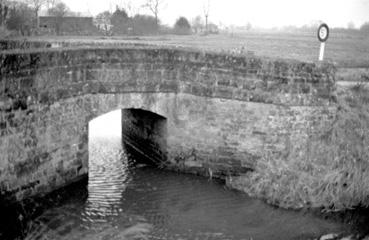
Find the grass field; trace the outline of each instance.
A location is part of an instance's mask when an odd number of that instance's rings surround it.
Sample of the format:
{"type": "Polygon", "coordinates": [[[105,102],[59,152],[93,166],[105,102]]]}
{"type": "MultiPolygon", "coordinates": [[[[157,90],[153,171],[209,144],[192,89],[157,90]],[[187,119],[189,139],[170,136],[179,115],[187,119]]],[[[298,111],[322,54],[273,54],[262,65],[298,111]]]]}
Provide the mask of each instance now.
{"type": "MultiPolygon", "coordinates": [[[[209,36],[191,35],[182,36],[170,35],[148,36],[115,36],[111,37],[97,36],[52,36],[34,37],[27,39],[31,41],[49,41],[64,42],[81,45],[94,43],[103,44],[120,44],[124,43],[164,45],[195,48],[207,51],[225,52],[239,54],[248,54],[252,53],[258,56],[287,59],[296,59],[302,61],[313,62],[317,62],[319,53],[320,43],[317,39],[315,31],[302,33],[252,32],[247,33],[208,35],[209,36]]],[[[347,33],[337,32],[333,29],[326,44],[325,61],[333,63],[338,67],[338,75],[337,80],[342,81],[360,81],[369,79],[369,35],[361,35],[356,32],[351,35],[347,33]]]]}
{"type": "MultiPolygon", "coordinates": [[[[109,37],[90,36],[86,37],[70,37],[66,36],[58,37],[51,37],[31,38],[30,40],[47,40],[88,42],[92,41],[118,42],[141,43],[182,46],[214,51],[237,51],[243,48],[245,52],[252,52],[260,56],[265,56],[275,58],[281,58],[296,59],[304,61],[317,61],[318,57],[320,44],[317,39],[315,32],[307,33],[272,33],[250,32],[241,34],[223,34],[203,36],[195,35],[177,36],[171,35],[167,35],[143,37],[121,37],[117,36],[109,37]]],[[[335,63],[340,67],[369,68],[369,36],[363,36],[356,34],[352,36],[348,34],[336,33],[332,31],[329,39],[326,45],[325,59],[335,63]]]]}

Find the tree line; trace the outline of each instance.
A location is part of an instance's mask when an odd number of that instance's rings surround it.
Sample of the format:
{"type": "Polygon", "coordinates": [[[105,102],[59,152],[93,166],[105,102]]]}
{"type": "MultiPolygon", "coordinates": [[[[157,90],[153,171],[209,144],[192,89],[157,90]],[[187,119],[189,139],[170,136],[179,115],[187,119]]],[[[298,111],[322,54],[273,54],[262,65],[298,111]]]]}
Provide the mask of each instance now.
{"type": "MultiPolygon", "coordinates": [[[[209,14],[209,7],[204,9],[204,22],[201,16],[197,17],[190,22],[186,17],[179,17],[173,26],[167,26],[162,24],[160,20],[160,15],[166,0],[146,0],[145,4],[135,8],[129,1],[123,6],[116,6],[115,11],[104,11],[98,14],[93,19],[95,29],[94,34],[115,35],[143,35],[172,33],[173,34],[187,34],[204,32],[209,33],[214,33],[218,31],[217,26],[208,22],[209,14]],[[139,9],[146,9],[151,14],[139,14],[139,9]]],[[[42,9],[46,15],[54,18],[53,28],[54,34],[62,34],[63,21],[65,21],[66,17],[81,16],[79,13],[72,12],[66,4],[60,0],[0,0],[0,36],[10,34],[20,35],[24,36],[29,35],[50,34],[50,32],[44,32],[43,26],[40,27],[40,19],[39,15],[42,9]]]]}
{"type": "MultiPolygon", "coordinates": [[[[116,6],[115,11],[103,11],[93,18],[94,25],[90,23],[93,28],[89,28],[82,34],[126,35],[142,35],[165,34],[169,33],[174,34],[206,34],[219,32],[218,26],[209,21],[210,11],[210,0],[202,0],[204,3],[202,16],[198,16],[190,21],[184,17],[179,17],[173,26],[166,26],[161,23],[160,17],[168,0],[145,0],[145,3],[140,6],[136,6],[132,4],[131,0],[125,0],[122,6],[116,6]],[[140,14],[140,9],[146,9],[149,14],[140,14]]],[[[60,0],[0,0],[0,37],[11,35],[28,35],[63,34],[62,28],[64,20],[68,17],[73,17],[81,16],[81,13],[72,12],[67,5],[60,0]],[[47,31],[40,26],[40,19],[39,15],[42,9],[47,16],[53,17],[54,21],[52,28],[53,32],[47,31]]],[[[354,24],[350,22],[346,29],[337,29],[344,32],[348,30],[362,33],[369,34],[369,22],[364,23],[359,29],[354,28],[354,24]]],[[[310,30],[315,30],[315,25],[312,27],[308,25],[301,27],[289,26],[281,28],[281,31],[287,31],[294,32],[310,30]]],[[[248,23],[244,26],[240,27],[232,26],[225,29],[232,32],[243,31],[249,31],[254,28],[248,23]]],[[[73,34],[73,32],[64,31],[64,34],[73,34]]]]}
{"type": "Polygon", "coordinates": [[[190,34],[192,31],[191,26],[188,20],[184,17],[179,17],[173,27],[168,27],[161,24],[160,20],[157,15],[136,14],[130,16],[125,9],[117,6],[115,11],[113,13],[106,11],[99,13],[95,18],[95,24],[100,32],[106,35],[142,35],[162,33],[186,34],[190,34]]]}
{"type": "Polygon", "coordinates": [[[127,0],[122,8],[117,6],[114,12],[105,11],[98,14],[95,19],[96,24],[101,32],[105,34],[131,34],[136,35],[151,34],[155,34],[159,33],[164,34],[168,33],[179,34],[204,33],[206,34],[218,32],[218,26],[209,23],[210,0],[202,0],[208,2],[204,7],[204,22],[201,16],[197,17],[190,22],[188,19],[182,16],[178,18],[173,26],[167,26],[162,24],[160,20],[160,15],[166,4],[166,0],[145,0],[144,4],[140,6],[134,6],[130,0],[127,0]],[[140,9],[145,9],[152,14],[150,15],[138,13],[140,9]]]}

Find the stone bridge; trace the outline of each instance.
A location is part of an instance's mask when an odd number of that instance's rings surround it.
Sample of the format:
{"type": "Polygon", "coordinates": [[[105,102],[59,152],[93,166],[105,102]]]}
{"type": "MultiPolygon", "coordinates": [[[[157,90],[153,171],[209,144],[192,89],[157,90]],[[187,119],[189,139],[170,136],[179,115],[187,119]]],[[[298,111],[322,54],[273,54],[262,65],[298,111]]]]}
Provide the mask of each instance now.
{"type": "Polygon", "coordinates": [[[219,177],[239,174],[253,169],[259,158],[268,153],[278,156],[287,156],[292,148],[306,148],[308,139],[316,134],[314,126],[321,121],[328,121],[335,115],[335,71],[332,66],[286,60],[261,58],[253,56],[245,57],[214,53],[204,53],[193,50],[158,47],[108,47],[92,48],[77,48],[13,50],[3,51],[0,55],[0,183],[1,195],[19,200],[38,194],[46,193],[86,176],[88,172],[88,124],[90,120],[113,110],[123,109],[123,131],[141,147],[144,140],[145,148],[161,164],[172,169],[203,174],[210,172],[219,177]],[[125,126],[134,124],[136,131],[130,131],[125,126]],[[144,130],[152,133],[145,135],[144,130]]]}

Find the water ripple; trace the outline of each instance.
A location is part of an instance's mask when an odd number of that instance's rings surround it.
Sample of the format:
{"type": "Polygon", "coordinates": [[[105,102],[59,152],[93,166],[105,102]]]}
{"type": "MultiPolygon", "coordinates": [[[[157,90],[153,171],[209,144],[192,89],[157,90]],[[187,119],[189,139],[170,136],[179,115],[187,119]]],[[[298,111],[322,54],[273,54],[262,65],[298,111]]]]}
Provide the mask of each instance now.
{"type": "Polygon", "coordinates": [[[261,201],[250,198],[244,194],[227,189],[222,185],[206,178],[164,171],[148,167],[134,167],[133,160],[122,151],[120,140],[112,139],[90,141],[88,197],[85,202],[78,199],[72,199],[62,206],[51,208],[36,220],[31,232],[26,239],[87,240],[107,239],[112,240],[124,239],[191,240],[235,240],[252,239],[256,240],[273,239],[313,239],[323,234],[343,231],[346,227],[337,223],[320,219],[311,215],[277,209],[266,204],[261,201]]]}
{"type": "Polygon", "coordinates": [[[90,140],[89,147],[89,152],[90,156],[89,161],[88,197],[82,217],[82,219],[86,224],[87,227],[96,222],[108,222],[110,217],[118,216],[122,210],[120,205],[122,198],[122,194],[125,190],[129,182],[130,182],[128,160],[122,149],[119,139],[112,139],[96,138],[90,140]]]}

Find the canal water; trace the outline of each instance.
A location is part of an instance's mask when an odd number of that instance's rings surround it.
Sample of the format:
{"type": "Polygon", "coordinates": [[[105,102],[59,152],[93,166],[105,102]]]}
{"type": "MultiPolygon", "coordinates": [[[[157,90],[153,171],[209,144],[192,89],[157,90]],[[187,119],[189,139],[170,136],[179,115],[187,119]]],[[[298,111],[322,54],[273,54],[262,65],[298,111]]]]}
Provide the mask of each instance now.
{"type": "Polygon", "coordinates": [[[103,136],[101,134],[89,139],[89,177],[87,185],[68,194],[68,198],[63,203],[46,210],[34,220],[26,235],[25,239],[84,240],[160,239],[165,240],[232,240],[295,239],[314,239],[322,235],[330,233],[339,233],[347,230],[345,226],[339,223],[319,218],[311,214],[278,209],[266,204],[262,201],[250,198],[245,194],[229,189],[223,184],[215,180],[197,176],[166,171],[147,166],[139,165],[122,148],[120,136],[103,136]]]}
{"type": "Polygon", "coordinates": [[[242,193],[228,189],[223,184],[207,178],[165,171],[145,166],[134,166],[134,159],[130,159],[120,147],[120,140],[106,139],[102,138],[90,143],[90,164],[88,185],[85,191],[78,190],[78,193],[70,193],[70,198],[61,205],[47,210],[35,220],[32,229],[25,239],[61,239],[65,240],[102,239],[166,239],[200,240],[207,239],[221,240],[230,239],[313,239],[323,234],[341,232],[346,229],[343,225],[306,214],[278,209],[268,205],[259,200],[253,199],[242,193]]]}

